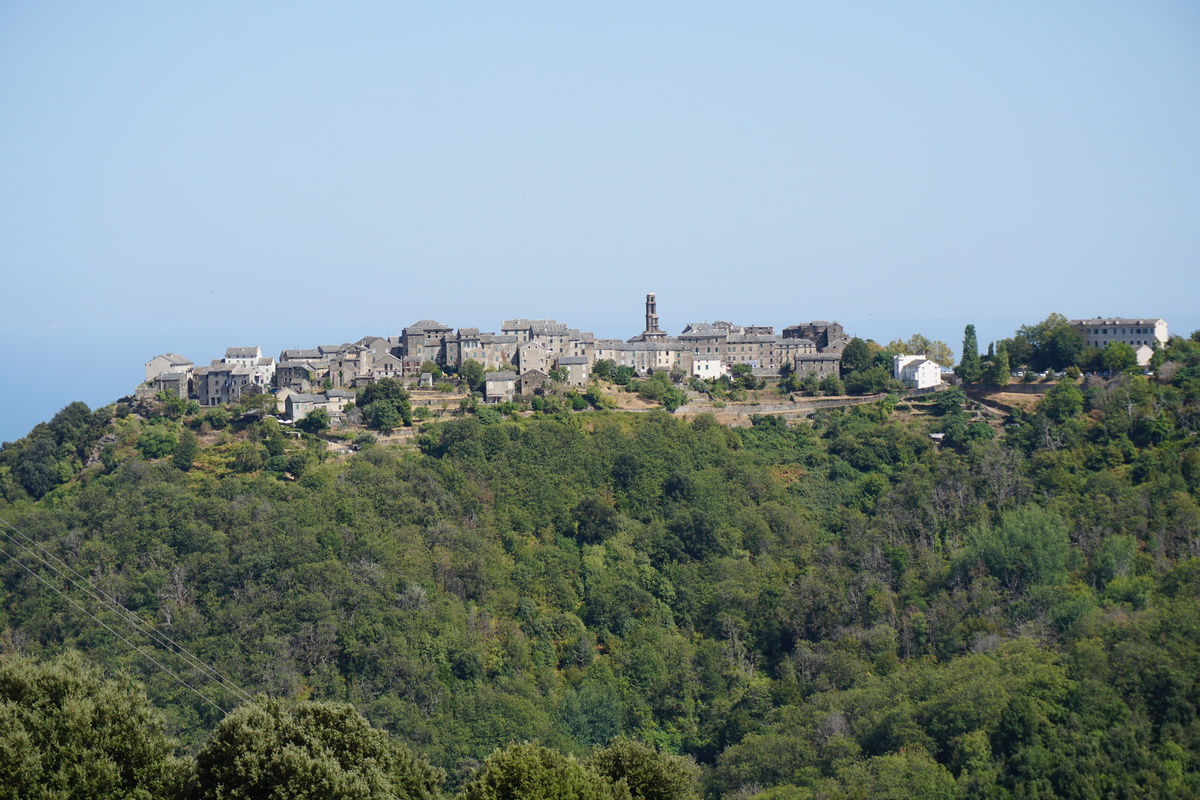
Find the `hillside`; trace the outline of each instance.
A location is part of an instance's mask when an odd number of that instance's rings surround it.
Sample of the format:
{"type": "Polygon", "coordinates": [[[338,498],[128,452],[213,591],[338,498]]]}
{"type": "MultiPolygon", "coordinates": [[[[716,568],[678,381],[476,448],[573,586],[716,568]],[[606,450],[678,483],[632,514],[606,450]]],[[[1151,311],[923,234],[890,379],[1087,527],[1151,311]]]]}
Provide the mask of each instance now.
{"type": "MultiPolygon", "coordinates": [[[[283,432],[273,420],[241,421],[165,407],[141,414],[74,404],[0,453],[0,517],[252,695],[347,702],[446,773],[445,792],[457,792],[495,748],[526,739],[579,758],[623,735],[696,759],[711,797],[1192,797],[1200,793],[1200,452],[1200,382],[1193,363],[1163,383],[1126,375],[1085,390],[1064,382],[1025,413],[968,415],[960,393],[902,405],[888,399],[792,422],[764,415],[735,430],[704,414],[683,421],[664,412],[568,411],[514,418],[494,413],[430,421],[408,445],[358,442],[359,451],[338,456],[320,439],[283,432]]],[[[128,632],[115,613],[77,597],[74,606],[33,575],[60,582],[10,530],[0,571],[0,650],[42,661],[71,648],[108,671],[136,675],[187,755],[201,746],[238,697],[174,660],[170,665],[209,697],[207,701],[155,668],[88,614],[128,632]]]]}

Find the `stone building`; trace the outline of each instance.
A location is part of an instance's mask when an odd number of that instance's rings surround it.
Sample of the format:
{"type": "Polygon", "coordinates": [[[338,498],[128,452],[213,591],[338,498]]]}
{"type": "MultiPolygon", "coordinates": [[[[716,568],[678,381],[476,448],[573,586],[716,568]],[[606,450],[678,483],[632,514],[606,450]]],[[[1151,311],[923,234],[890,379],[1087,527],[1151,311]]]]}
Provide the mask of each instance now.
{"type": "Polygon", "coordinates": [[[485,373],[485,389],[484,393],[485,401],[490,403],[511,401],[516,393],[517,376],[515,372],[507,371],[485,373]]]}
{"type": "Polygon", "coordinates": [[[191,360],[174,353],[167,353],[156,356],[145,364],[145,380],[150,381],[163,373],[177,373],[187,375],[191,373],[195,365],[191,360]]]}
{"type": "Polygon", "coordinates": [[[1165,346],[1169,338],[1168,326],[1165,320],[1157,318],[1096,318],[1087,320],[1077,319],[1068,321],[1069,325],[1077,330],[1083,335],[1086,348],[1102,348],[1111,342],[1125,342],[1136,349],[1141,346],[1147,346],[1153,348],[1156,342],[1159,346],[1165,346]]]}

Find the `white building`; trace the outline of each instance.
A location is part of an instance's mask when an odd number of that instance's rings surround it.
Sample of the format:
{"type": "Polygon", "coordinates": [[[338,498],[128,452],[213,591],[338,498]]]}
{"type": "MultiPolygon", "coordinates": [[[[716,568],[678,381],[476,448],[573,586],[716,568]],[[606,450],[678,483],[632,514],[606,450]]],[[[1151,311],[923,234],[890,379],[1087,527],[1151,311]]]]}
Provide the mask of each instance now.
{"type": "Polygon", "coordinates": [[[895,355],[894,360],[894,378],[912,389],[921,389],[933,387],[941,384],[941,366],[922,355],[895,355]]]}
{"type": "Polygon", "coordinates": [[[715,379],[726,373],[721,354],[711,353],[709,354],[693,354],[691,375],[706,380],[715,379]]]}
{"type": "Polygon", "coordinates": [[[1167,324],[1163,319],[1103,318],[1069,320],[1069,324],[1083,335],[1087,348],[1104,348],[1108,343],[1116,341],[1128,343],[1136,350],[1142,346],[1153,347],[1156,340],[1160,345],[1165,346],[1169,337],[1167,324]]]}

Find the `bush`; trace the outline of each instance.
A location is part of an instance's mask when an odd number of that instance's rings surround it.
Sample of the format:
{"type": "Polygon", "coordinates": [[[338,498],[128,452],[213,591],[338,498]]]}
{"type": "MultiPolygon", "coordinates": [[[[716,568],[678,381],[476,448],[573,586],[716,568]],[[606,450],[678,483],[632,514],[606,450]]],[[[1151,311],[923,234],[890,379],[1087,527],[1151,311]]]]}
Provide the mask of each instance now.
{"type": "Polygon", "coordinates": [[[178,439],[175,432],[159,426],[154,426],[144,432],[138,439],[137,446],[143,457],[148,460],[164,457],[173,453],[178,443],[178,439]]]}

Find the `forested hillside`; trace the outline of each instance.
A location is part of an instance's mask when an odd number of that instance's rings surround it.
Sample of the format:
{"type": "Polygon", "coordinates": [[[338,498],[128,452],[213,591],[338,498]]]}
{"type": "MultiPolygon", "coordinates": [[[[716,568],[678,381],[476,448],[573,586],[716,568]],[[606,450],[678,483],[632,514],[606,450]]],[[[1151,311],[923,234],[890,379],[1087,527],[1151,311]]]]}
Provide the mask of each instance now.
{"type": "MultiPolygon", "coordinates": [[[[595,748],[632,738],[699,762],[704,794],[729,798],[892,797],[1196,797],[1200,783],[1200,344],[1176,340],[1169,382],[1132,375],[1053,389],[1034,412],[969,424],[959,394],[924,402],[888,400],[787,425],[765,416],[744,430],[654,413],[568,412],[520,418],[467,416],[428,425],[414,450],[371,445],[345,459],[330,459],[315,439],[286,439],[272,419],[240,425],[169,409],[147,417],[75,404],[0,453],[0,517],[247,690],[284,699],[345,701],[446,773],[421,772],[432,791],[492,798],[476,770],[496,748],[528,739],[580,766],[595,748]]],[[[138,678],[181,746],[170,769],[185,772],[224,714],[143,659],[82,610],[122,628],[115,615],[81,599],[76,607],[33,574],[58,582],[7,532],[0,569],[0,651],[42,663],[71,648],[112,675],[123,669],[138,678]]],[[[228,709],[238,699],[191,670],[183,675],[228,709]]],[[[0,713],[0,735],[17,736],[0,713]]]]}

